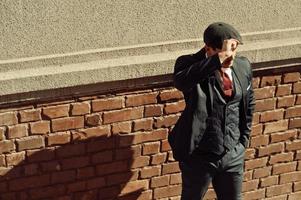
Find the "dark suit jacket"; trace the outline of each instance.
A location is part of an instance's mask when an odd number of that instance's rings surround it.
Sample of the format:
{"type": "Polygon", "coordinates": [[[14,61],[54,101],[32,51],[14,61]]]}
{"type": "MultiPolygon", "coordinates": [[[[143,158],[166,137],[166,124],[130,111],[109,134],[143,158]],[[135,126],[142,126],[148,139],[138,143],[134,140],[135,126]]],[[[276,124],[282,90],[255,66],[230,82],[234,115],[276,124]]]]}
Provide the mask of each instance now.
{"type": "MultiPolygon", "coordinates": [[[[183,92],[186,104],[184,111],[169,135],[168,140],[172,149],[174,158],[179,161],[182,161],[189,158],[189,157],[195,149],[197,144],[204,133],[206,128],[206,120],[212,109],[213,101],[212,93],[215,76],[214,75],[215,71],[221,68],[221,64],[218,55],[216,55],[206,58],[204,49],[199,50],[196,54],[180,56],[177,60],[174,69],[174,81],[175,87],[183,92]]],[[[252,71],[250,63],[247,58],[241,57],[235,57],[232,69],[237,76],[243,92],[243,97],[240,106],[240,127],[239,127],[241,135],[239,141],[246,147],[248,146],[250,131],[251,131],[252,117],[255,103],[253,95],[252,80],[252,71]]]]}

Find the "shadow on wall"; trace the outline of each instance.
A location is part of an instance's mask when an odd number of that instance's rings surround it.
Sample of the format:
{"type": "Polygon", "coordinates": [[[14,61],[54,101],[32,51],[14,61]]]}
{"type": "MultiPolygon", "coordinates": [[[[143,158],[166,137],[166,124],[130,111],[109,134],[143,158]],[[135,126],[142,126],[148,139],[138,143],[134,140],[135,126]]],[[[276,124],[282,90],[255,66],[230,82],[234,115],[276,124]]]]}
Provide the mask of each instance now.
{"type": "Polygon", "coordinates": [[[148,187],[148,180],[139,180],[139,173],[138,169],[134,169],[139,163],[134,164],[134,158],[141,155],[141,145],[132,146],[133,136],[129,135],[117,135],[110,137],[99,137],[87,139],[83,138],[81,133],[74,134],[78,137],[72,144],[51,147],[43,149],[21,151],[23,152],[9,154],[6,159],[9,166],[7,170],[1,173],[0,180],[0,200],[32,200],[36,199],[75,200],[110,200],[114,199],[123,200],[149,199],[144,196],[151,195],[150,191],[145,191],[148,187]]]}

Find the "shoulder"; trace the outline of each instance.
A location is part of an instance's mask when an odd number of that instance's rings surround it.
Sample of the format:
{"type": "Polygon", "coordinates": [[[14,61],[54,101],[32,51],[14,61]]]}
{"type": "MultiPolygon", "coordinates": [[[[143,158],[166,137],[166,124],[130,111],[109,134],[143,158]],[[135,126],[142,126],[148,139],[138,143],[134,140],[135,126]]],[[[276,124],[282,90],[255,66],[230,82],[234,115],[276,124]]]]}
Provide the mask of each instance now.
{"type": "Polygon", "coordinates": [[[239,67],[238,68],[242,70],[246,73],[248,74],[252,74],[252,68],[251,63],[248,58],[247,58],[243,56],[237,56],[236,59],[235,59],[239,67]]]}

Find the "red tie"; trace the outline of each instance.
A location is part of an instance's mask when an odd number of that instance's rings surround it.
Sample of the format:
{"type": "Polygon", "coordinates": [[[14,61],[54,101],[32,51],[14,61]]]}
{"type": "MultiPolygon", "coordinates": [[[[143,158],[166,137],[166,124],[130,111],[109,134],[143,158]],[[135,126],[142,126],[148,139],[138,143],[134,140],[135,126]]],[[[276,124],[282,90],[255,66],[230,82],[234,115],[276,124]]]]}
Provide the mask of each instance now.
{"type": "Polygon", "coordinates": [[[223,88],[225,96],[230,97],[232,96],[232,82],[229,77],[227,73],[226,73],[221,70],[219,71],[221,71],[221,75],[223,83],[223,88]]]}

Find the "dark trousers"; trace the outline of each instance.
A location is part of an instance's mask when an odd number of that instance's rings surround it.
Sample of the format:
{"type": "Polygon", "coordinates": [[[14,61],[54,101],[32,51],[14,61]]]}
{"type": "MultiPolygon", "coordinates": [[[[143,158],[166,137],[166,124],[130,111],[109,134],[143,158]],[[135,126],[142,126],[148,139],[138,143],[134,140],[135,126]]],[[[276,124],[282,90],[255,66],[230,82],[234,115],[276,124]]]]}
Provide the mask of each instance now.
{"type": "Polygon", "coordinates": [[[208,189],[209,184],[212,182],[213,187],[217,195],[218,200],[240,200],[242,187],[243,175],[244,155],[245,149],[243,145],[239,143],[230,151],[221,156],[206,154],[202,155],[194,156],[189,160],[184,162],[180,162],[180,167],[182,174],[182,193],[181,200],[198,200],[203,199],[205,194],[208,189]]]}

